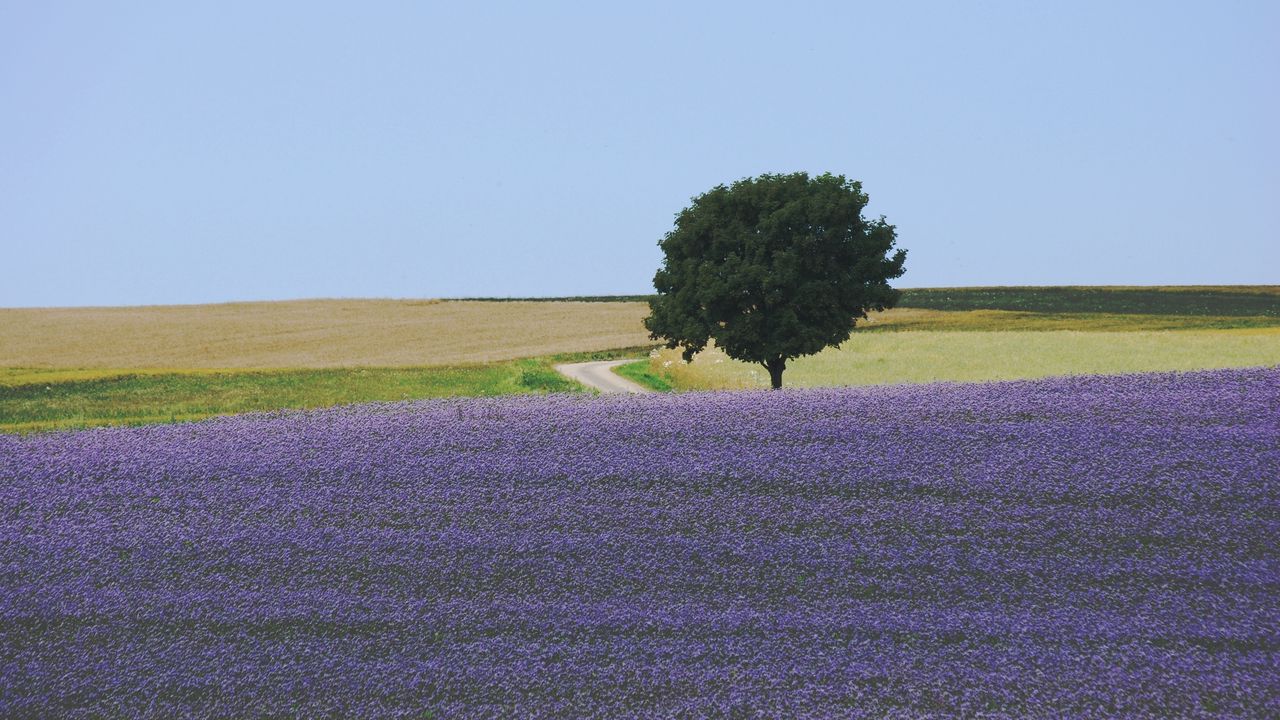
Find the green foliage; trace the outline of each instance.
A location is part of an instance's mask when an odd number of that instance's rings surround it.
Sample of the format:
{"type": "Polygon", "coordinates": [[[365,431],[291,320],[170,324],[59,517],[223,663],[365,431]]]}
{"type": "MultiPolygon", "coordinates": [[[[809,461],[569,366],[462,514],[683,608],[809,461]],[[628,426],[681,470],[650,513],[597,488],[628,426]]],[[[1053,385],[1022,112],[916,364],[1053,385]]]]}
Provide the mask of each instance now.
{"type": "Polygon", "coordinates": [[[1090,313],[1238,317],[1280,317],[1280,287],[1273,286],[1061,287],[1014,287],[927,288],[903,290],[899,306],[949,311],[998,310],[1044,313],[1090,313]]]}
{"type": "Polygon", "coordinates": [[[868,200],[859,183],[829,173],[813,178],[804,172],[785,175],[764,175],[717,187],[697,197],[677,216],[674,229],[660,242],[666,258],[653,279],[658,296],[650,301],[651,313],[644,323],[654,339],[664,339],[670,349],[682,345],[686,359],[703,349],[711,339],[732,358],[763,365],[770,373],[774,387],[779,387],[787,360],[817,352],[846,341],[856,321],[870,310],[883,310],[894,305],[900,295],[886,282],[904,273],[905,250],[894,251],[895,229],[882,218],[869,221],[861,217],[868,200]]]}
{"type": "Polygon", "coordinates": [[[651,360],[645,359],[614,367],[613,372],[651,390],[658,392],[669,392],[674,389],[667,379],[651,366],[651,360]]]}

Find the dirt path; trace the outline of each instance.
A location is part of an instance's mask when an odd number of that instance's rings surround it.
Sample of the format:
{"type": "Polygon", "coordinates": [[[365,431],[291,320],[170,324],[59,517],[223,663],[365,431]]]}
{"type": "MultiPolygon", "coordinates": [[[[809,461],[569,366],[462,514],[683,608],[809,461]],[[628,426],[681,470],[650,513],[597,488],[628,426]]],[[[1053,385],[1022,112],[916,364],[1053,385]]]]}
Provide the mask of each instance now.
{"type": "Polygon", "coordinates": [[[607,394],[621,393],[644,394],[652,391],[616,374],[610,369],[616,366],[634,362],[633,358],[620,360],[586,362],[556,365],[555,369],[562,374],[587,386],[607,394]]]}

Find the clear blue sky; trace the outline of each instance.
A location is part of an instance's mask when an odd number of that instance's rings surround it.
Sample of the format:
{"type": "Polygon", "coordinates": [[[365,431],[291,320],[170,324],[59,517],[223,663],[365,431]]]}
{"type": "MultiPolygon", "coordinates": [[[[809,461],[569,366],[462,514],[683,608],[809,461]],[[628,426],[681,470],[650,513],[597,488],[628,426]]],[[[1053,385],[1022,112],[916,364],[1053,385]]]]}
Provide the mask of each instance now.
{"type": "Polygon", "coordinates": [[[692,3],[623,3],[22,2],[10,0],[0,13],[0,306],[176,303],[311,297],[525,296],[648,292],[661,255],[656,243],[691,197],[717,184],[764,172],[831,171],[864,181],[873,215],[886,214],[910,256],[901,285],[1280,283],[1280,2],[692,3]]]}

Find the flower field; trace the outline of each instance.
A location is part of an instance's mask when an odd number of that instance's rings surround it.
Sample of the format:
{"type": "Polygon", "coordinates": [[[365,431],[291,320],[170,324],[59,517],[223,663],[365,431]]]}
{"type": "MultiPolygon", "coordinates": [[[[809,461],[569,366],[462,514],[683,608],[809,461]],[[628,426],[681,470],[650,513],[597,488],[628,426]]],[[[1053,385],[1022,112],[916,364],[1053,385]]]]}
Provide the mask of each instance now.
{"type": "Polygon", "coordinates": [[[656,717],[1058,716],[1280,716],[1280,368],[973,384],[625,397],[552,396],[428,401],[222,418],[197,423],[0,438],[0,717],[656,717]]]}

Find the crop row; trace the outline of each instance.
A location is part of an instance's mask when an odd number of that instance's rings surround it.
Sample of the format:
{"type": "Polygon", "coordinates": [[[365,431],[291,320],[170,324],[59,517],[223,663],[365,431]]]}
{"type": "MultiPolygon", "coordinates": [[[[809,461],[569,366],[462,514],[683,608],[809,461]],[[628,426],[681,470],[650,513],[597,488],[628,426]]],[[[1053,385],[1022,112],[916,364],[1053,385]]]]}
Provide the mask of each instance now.
{"type": "Polygon", "coordinates": [[[557,396],[431,401],[224,418],[188,424],[0,438],[0,717],[279,716],[443,717],[570,716],[807,717],[948,714],[1011,716],[1277,715],[1280,703],[1280,370],[1273,368],[1002,383],[632,397],[557,396]]]}

